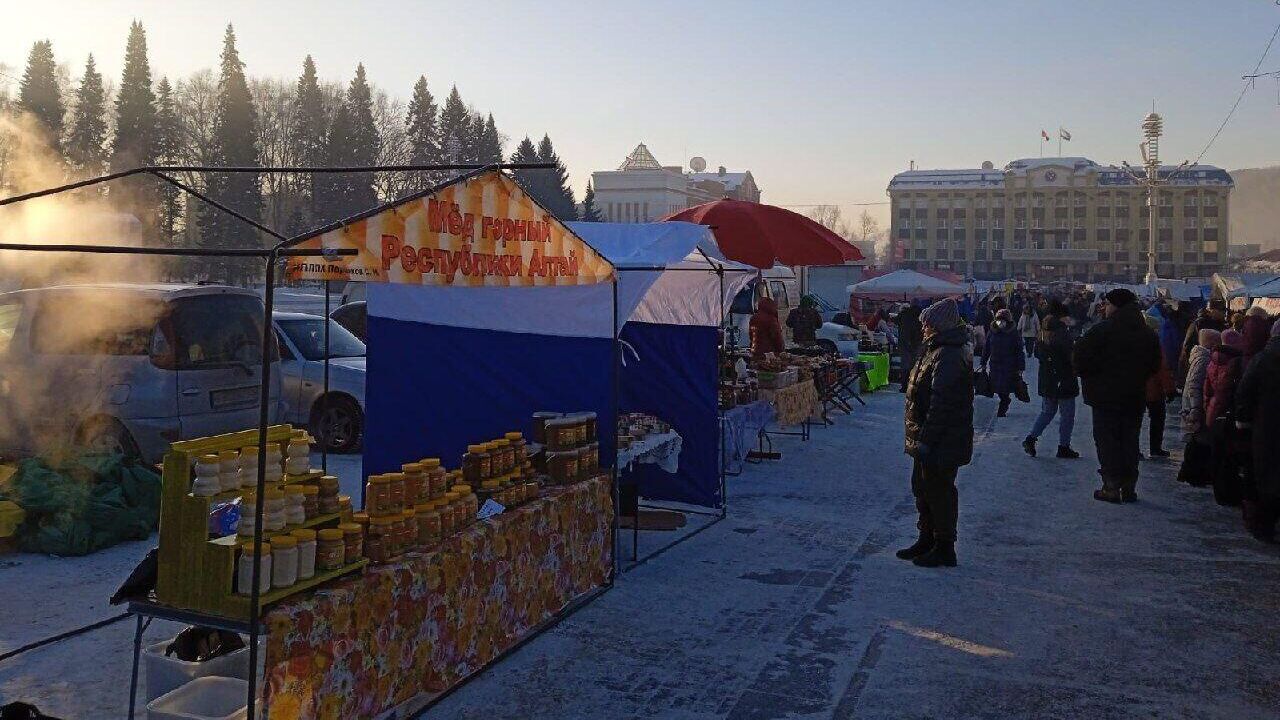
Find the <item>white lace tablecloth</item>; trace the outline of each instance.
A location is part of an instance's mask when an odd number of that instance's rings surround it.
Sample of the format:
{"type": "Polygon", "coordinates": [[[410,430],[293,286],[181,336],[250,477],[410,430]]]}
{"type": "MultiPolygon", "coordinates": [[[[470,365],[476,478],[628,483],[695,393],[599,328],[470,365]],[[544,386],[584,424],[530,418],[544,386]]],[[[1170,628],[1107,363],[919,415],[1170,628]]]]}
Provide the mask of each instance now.
{"type": "Polygon", "coordinates": [[[671,473],[677,472],[679,467],[679,457],[682,447],[682,437],[673,430],[665,433],[650,434],[627,448],[618,450],[618,457],[617,461],[619,470],[629,469],[633,464],[655,464],[665,471],[671,473]]]}

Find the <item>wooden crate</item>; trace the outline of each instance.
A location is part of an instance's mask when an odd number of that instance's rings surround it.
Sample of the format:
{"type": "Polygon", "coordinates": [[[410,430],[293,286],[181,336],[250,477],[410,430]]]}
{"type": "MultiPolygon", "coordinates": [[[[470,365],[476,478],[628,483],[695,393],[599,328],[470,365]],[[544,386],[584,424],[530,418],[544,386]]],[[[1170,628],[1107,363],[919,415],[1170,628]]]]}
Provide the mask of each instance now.
{"type": "MultiPolygon", "coordinates": [[[[161,511],[156,596],[158,601],[169,606],[243,620],[249,617],[249,597],[233,595],[238,537],[232,536],[208,539],[208,516],[213,506],[242,495],[243,490],[230,491],[211,497],[193,496],[190,491],[192,463],[200,456],[257,444],[258,430],[240,432],[173,443],[163,462],[161,511]]],[[[265,605],[363,567],[363,560],[336,571],[322,573],[288,588],[274,589],[262,594],[260,604],[265,605]]],[[[286,445],[294,430],[289,424],[268,427],[268,442],[286,445]]],[[[301,527],[324,527],[338,524],[340,513],[319,515],[300,526],[288,526],[284,532],[301,527]]],[[[273,486],[313,482],[322,475],[314,470],[304,476],[290,476],[273,486]]]]}

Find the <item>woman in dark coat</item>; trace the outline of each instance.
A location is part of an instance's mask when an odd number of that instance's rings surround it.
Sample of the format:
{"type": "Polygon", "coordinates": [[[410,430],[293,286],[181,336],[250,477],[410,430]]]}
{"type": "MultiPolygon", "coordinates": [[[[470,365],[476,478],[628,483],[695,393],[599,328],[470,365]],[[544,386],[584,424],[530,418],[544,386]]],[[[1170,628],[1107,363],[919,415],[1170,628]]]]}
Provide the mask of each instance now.
{"type": "Polygon", "coordinates": [[[1221,332],[1221,345],[1212,352],[1203,389],[1205,408],[1205,420],[1211,430],[1211,475],[1215,499],[1221,505],[1239,506],[1241,495],[1240,462],[1240,438],[1233,421],[1236,387],[1243,373],[1242,357],[1244,347],[1243,338],[1235,329],[1221,332]]]}
{"type": "Polygon", "coordinates": [[[1270,338],[1262,351],[1252,360],[1238,386],[1235,395],[1235,420],[1238,428],[1252,438],[1245,446],[1248,457],[1243,459],[1247,464],[1244,510],[1247,528],[1254,537],[1267,542],[1274,542],[1276,524],[1280,514],[1280,436],[1280,321],[1274,321],[1270,331],[1270,338]]]}
{"type": "Polygon", "coordinates": [[[753,356],[759,358],[768,353],[779,353],[785,350],[785,343],[777,308],[776,302],[768,297],[762,297],[759,301],[756,313],[752,317],[749,324],[749,329],[753,356]]]}
{"type": "Polygon", "coordinates": [[[1036,347],[1036,355],[1039,360],[1038,393],[1042,398],[1042,408],[1030,432],[1023,442],[1024,451],[1035,458],[1037,440],[1055,416],[1059,417],[1059,439],[1056,457],[1075,460],[1081,456],[1071,448],[1077,397],[1079,393],[1079,383],[1071,359],[1073,341],[1068,323],[1072,321],[1065,306],[1056,300],[1050,304],[1047,316],[1043,321],[1036,347]]]}
{"type": "Polygon", "coordinates": [[[987,336],[982,355],[982,367],[988,371],[993,392],[1000,398],[997,416],[1005,417],[1011,401],[1009,395],[1013,393],[1022,373],[1025,368],[1025,358],[1023,354],[1023,341],[1012,319],[1012,313],[1008,310],[1000,310],[992,324],[991,332],[987,336]]]}
{"type": "Polygon", "coordinates": [[[972,357],[966,348],[969,338],[967,328],[961,323],[956,301],[947,299],[930,306],[920,315],[925,337],[920,357],[910,371],[905,406],[904,451],[914,459],[911,486],[917,508],[919,537],[913,545],[896,552],[897,557],[923,567],[952,567],[956,565],[955,544],[958,509],[958,493],[955,483],[958,468],[971,462],[973,446],[973,402],[972,357]]]}

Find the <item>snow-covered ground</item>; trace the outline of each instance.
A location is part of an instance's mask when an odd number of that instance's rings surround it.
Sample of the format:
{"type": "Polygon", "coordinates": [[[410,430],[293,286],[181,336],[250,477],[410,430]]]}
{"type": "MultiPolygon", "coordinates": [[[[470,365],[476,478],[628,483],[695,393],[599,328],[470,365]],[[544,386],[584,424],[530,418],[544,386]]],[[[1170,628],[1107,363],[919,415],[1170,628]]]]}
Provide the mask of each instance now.
{"type": "MultiPolygon", "coordinates": [[[[960,472],[961,513],[958,569],[925,571],[893,558],[893,550],[914,540],[914,514],[901,447],[902,395],[880,392],[831,427],[815,429],[811,442],[778,438],[783,461],[752,467],[729,483],[729,518],[620,577],[614,589],[445,699],[427,718],[979,718],[1280,717],[1280,639],[1274,631],[1280,607],[1280,553],[1244,536],[1235,511],[1214,505],[1208,492],[1173,483],[1177,459],[1144,463],[1138,505],[1111,506],[1090,498],[1097,481],[1088,412],[1082,409],[1075,435],[1084,460],[1030,459],[1018,446],[1038,407],[1016,403],[1009,418],[995,419],[993,401],[978,399],[975,463],[960,472]]],[[[126,699],[131,623],[122,623],[0,664],[0,700],[26,699],[64,718],[121,717],[126,699]]],[[[131,545],[76,561],[18,557],[19,566],[0,569],[0,602],[6,611],[0,651],[63,626],[110,615],[104,599],[131,564],[131,545]]],[[[672,536],[651,532],[642,539],[642,554],[672,536]]],[[[1178,446],[1176,430],[1165,444],[1178,446]]]]}

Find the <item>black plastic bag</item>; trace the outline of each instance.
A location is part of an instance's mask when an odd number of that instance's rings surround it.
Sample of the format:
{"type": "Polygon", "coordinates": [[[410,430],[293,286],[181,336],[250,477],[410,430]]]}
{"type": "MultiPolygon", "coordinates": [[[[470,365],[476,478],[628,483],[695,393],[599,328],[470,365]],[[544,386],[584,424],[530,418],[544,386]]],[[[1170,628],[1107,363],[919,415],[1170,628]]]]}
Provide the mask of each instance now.
{"type": "Polygon", "coordinates": [[[982,369],[975,371],[973,381],[975,395],[986,397],[993,397],[994,395],[989,375],[986,370],[982,369]]]}
{"type": "Polygon", "coordinates": [[[1030,396],[1028,387],[1024,379],[1020,375],[1016,378],[1014,390],[1015,395],[1019,401],[1026,403],[1030,403],[1030,396]]]}
{"type": "Polygon", "coordinates": [[[199,626],[193,626],[181,631],[175,639],[165,649],[165,656],[174,656],[185,662],[204,662],[230,653],[245,647],[244,642],[237,633],[199,626]]]}

